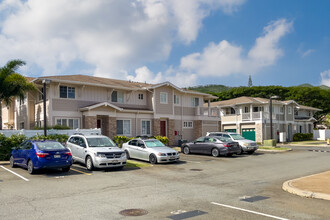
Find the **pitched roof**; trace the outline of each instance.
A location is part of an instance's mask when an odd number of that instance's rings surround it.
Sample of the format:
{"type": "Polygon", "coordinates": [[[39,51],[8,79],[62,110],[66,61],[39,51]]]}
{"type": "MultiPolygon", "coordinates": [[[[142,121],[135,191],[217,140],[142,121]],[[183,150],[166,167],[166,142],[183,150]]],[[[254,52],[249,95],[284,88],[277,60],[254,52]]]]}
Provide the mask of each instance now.
{"type": "Polygon", "coordinates": [[[300,109],[311,110],[318,111],[322,111],[322,109],[311,107],[310,106],[298,105],[299,110],[300,109]]]}

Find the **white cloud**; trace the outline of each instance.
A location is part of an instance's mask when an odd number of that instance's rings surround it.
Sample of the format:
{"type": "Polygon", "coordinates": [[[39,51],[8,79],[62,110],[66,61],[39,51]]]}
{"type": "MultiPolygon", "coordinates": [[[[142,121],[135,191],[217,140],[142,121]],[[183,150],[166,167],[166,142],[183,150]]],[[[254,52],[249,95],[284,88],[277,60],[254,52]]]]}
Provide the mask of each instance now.
{"type": "Polygon", "coordinates": [[[42,69],[44,74],[60,74],[65,71],[69,71],[68,67],[77,61],[85,63],[95,68],[94,74],[100,76],[123,78],[122,74],[117,73],[123,70],[131,70],[148,62],[164,61],[168,58],[174,41],[183,42],[188,44],[195,40],[202,25],[202,20],[213,10],[221,9],[226,13],[231,13],[244,3],[244,0],[197,0],[193,1],[187,0],[135,0],[130,1],[126,0],[55,0],[5,0],[0,3],[0,12],[2,12],[0,26],[0,63],[4,63],[11,59],[19,58],[25,60],[29,66],[36,66],[42,69]]]}
{"type": "Polygon", "coordinates": [[[289,22],[284,19],[282,19],[272,22],[264,28],[264,32],[262,36],[257,38],[254,46],[249,51],[247,55],[243,54],[243,48],[232,44],[225,40],[224,40],[217,44],[211,42],[203,51],[203,53],[196,53],[185,56],[181,60],[180,69],[184,70],[190,73],[196,73],[197,75],[210,76],[224,76],[236,73],[243,73],[250,74],[259,71],[261,68],[272,65],[283,55],[283,51],[279,48],[278,44],[279,40],[291,30],[292,26],[292,22],[289,22]]]}
{"type": "Polygon", "coordinates": [[[312,49],[310,49],[302,53],[302,57],[305,57],[309,55],[313,52],[315,51],[312,49]]]}
{"type": "Polygon", "coordinates": [[[321,85],[325,85],[330,87],[330,69],[328,70],[327,70],[323,72],[321,72],[321,85]]]}

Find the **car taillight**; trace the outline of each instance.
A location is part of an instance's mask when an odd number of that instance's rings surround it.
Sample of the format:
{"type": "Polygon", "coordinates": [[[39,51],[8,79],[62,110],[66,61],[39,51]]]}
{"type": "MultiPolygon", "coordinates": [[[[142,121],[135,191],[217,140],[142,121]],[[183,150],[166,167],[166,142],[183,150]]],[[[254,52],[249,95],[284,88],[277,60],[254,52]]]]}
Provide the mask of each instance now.
{"type": "Polygon", "coordinates": [[[72,153],[70,152],[65,152],[65,154],[69,155],[67,156],[72,156],[72,153]]]}
{"type": "Polygon", "coordinates": [[[224,147],[231,147],[233,145],[225,144],[224,143],[224,147]]]}
{"type": "Polygon", "coordinates": [[[49,155],[49,153],[37,153],[39,152],[36,153],[37,157],[43,158],[49,155]]]}

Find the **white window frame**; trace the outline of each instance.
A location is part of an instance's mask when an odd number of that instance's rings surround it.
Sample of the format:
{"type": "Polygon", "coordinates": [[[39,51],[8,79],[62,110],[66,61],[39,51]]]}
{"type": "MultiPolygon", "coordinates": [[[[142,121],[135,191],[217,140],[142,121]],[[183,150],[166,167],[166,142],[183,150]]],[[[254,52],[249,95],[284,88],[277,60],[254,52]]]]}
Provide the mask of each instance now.
{"type": "Polygon", "coordinates": [[[196,107],[200,105],[200,104],[199,101],[200,103],[199,97],[191,97],[191,107],[196,107]],[[196,105],[196,100],[198,100],[198,105],[196,105]]]}
{"type": "Polygon", "coordinates": [[[180,96],[179,96],[175,94],[174,93],[173,99],[175,100],[173,101],[175,105],[180,105],[180,96]]]}
{"type": "Polygon", "coordinates": [[[145,95],[143,93],[139,93],[138,95],[138,99],[141,100],[145,99],[144,98],[143,96],[145,95]]]}
{"type": "Polygon", "coordinates": [[[80,118],[63,118],[57,117],[59,118],[55,118],[55,124],[57,125],[61,125],[62,127],[64,123],[63,122],[63,121],[67,121],[66,122],[64,126],[67,126],[71,128],[69,125],[69,120],[73,120],[73,124],[72,129],[75,129],[80,128],[80,118]],[[77,121],[77,128],[75,125],[75,121],[77,121]],[[59,121],[60,119],[60,123],[58,123],[59,121]]]}
{"type": "Polygon", "coordinates": [[[284,107],[282,105],[280,108],[279,106],[280,112],[280,113],[284,113],[284,107]]]}
{"type": "Polygon", "coordinates": [[[114,91],[113,91],[111,95],[111,102],[120,103],[124,103],[124,98],[125,100],[124,96],[125,98],[124,92],[120,91],[116,91],[118,90],[114,91]],[[115,91],[117,95],[116,98],[118,100],[114,101],[112,98],[112,96],[115,91]]]}
{"type": "Polygon", "coordinates": [[[122,121],[123,123],[123,131],[122,133],[118,133],[118,127],[116,130],[117,135],[120,135],[131,136],[132,132],[132,126],[131,119],[117,119],[116,122],[116,126],[118,122],[118,121],[122,121]],[[129,121],[129,133],[124,133],[124,121],[129,121]]]}
{"type": "Polygon", "coordinates": [[[183,124],[183,128],[191,128],[189,129],[193,128],[193,121],[184,121],[183,124]]]}
{"type": "Polygon", "coordinates": [[[59,87],[59,98],[63,99],[76,99],[76,91],[75,87],[70,86],[66,86],[62,85],[60,86],[59,87]],[[61,97],[61,87],[66,87],[66,97],[61,97]],[[74,92],[74,97],[72,98],[73,97],[69,97],[69,90],[73,90],[74,92]]]}
{"type": "Polygon", "coordinates": [[[166,92],[160,92],[160,103],[163,104],[168,104],[168,93],[166,92]],[[166,98],[165,99],[165,100],[162,99],[166,98]]]}
{"type": "Polygon", "coordinates": [[[288,114],[292,114],[292,107],[290,105],[288,108],[288,114]]]}
{"type": "MultiPolygon", "coordinates": [[[[142,120],[141,121],[141,135],[147,135],[151,136],[152,132],[152,127],[151,120],[148,120],[144,119],[142,120]],[[149,128],[150,130],[148,135],[148,130],[145,134],[143,131],[143,122],[149,122],[150,124],[149,128]]],[[[147,128],[146,129],[147,131],[147,128]]]]}

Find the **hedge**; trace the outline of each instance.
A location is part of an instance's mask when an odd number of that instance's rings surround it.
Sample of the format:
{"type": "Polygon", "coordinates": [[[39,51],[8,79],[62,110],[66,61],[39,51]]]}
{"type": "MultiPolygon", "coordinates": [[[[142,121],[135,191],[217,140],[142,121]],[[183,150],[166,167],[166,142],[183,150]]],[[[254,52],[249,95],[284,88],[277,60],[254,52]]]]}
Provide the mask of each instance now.
{"type": "MultiPolygon", "coordinates": [[[[6,136],[0,133],[0,161],[3,160],[9,160],[10,154],[12,149],[20,144],[24,141],[28,139],[25,135],[17,134],[11,135],[10,137],[6,137],[6,136]]],[[[68,140],[68,135],[62,134],[51,134],[46,137],[42,135],[39,136],[37,135],[29,139],[34,140],[55,140],[59,142],[64,143],[68,140]]]]}
{"type": "Polygon", "coordinates": [[[293,135],[293,141],[301,141],[312,140],[313,138],[313,134],[311,133],[304,133],[306,134],[301,133],[297,133],[293,135]]]}

